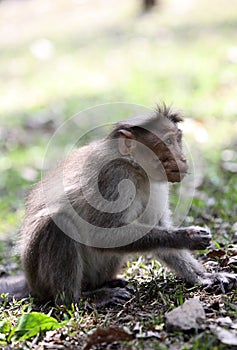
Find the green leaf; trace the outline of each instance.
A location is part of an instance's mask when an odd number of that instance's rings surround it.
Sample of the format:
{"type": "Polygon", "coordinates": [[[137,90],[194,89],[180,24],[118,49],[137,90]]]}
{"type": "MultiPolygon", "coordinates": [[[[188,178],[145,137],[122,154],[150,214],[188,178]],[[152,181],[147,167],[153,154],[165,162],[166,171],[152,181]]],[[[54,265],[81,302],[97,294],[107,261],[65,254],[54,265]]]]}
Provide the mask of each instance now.
{"type": "Polygon", "coordinates": [[[60,323],[54,318],[41,313],[35,312],[30,312],[32,313],[27,313],[22,315],[19,320],[17,326],[15,330],[15,334],[14,338],[17,340],[22,339],[28,339],[36,335],[41,332],[44,332],[50,330],[54,330],[61,327],[65,325],[66,322],[62,322],[60,323]]]}
{"type": "Polygon", "coordinates": [[[9,334],[11,330],[11,325],[10,327],[9,321],[5,320],[1,321],[0,322],[0,342],[5,341],[7,339],[7,335],[9,334]]]}
{"type": "Polygon", "coordinates": [[[215,246],[219,249],[221,248],[220,244],[216,241],[214,241],[215,246]]]}
{"type": "Polygon", "coordinates": [[[1,334],[5,334],[10,332],[11,328],[8,321],[4,320],[2,321],[0,321],[0,332],[1,334]]]}

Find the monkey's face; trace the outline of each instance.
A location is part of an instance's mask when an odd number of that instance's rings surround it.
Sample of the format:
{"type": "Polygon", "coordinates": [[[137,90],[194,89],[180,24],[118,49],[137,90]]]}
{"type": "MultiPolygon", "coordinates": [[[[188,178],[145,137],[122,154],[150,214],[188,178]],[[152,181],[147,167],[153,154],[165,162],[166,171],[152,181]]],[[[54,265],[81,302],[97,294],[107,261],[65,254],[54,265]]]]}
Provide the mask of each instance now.
{"type": "Polygon", "coordinates": [[[182,150],[182,132],[175,124],[167,120],[162,122],[157,129],[147,135],[144,139],[143,143],[138,145],[136,148],[135,157],[138,162],[145,170],[150,178],[157,181],[181,182],[188,170],[188,164],[182,150]]]}
{"type": "Polygon", "coordinates": [[[159,159],[160,163],[164,170],[168,181],[171,182],[181,182],[184,177],[187,173],[188,169],[188,164],[186,159],[182,151],[181,135],[177,134],[173,134],[169,133],[166,137],[160,146],[157,152],[157,158],[159,159]]]}

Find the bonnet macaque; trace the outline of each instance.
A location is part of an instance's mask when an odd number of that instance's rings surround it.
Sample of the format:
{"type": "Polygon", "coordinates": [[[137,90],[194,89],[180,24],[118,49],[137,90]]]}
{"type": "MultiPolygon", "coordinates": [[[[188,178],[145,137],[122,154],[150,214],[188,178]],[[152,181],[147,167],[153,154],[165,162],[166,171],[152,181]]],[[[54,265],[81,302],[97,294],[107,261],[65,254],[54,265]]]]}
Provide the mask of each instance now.
{"type": "Polygon", "coordinates": [[[116,280],[116,276],[127,254],[152,251],[157,258],[166,264],[187,282],[210,285],[217,282],[227,289],[236,286],[236,275],[220,273],[216,274],[207,273],[204,268],[192,255],[190,251],[204,249],[210,244],[211,236],[208,229],[197,227],[173,228],[170,216],[168,183],[180,182],[188,172],[187,161],[182,151],[182,133],[178,126],[182,119],[182,115],[163,105],[150,115],[136,116],[118,123],[106,138],[75,150],[57,167],[53,170],[34,187],[28,198],[25,217],[21,232],[20,247],[21,260],[24,272],[24,280],[15,281],[1,280],[0,291],[21,297],[30,294],[43,302],[51,300],[64,303],[76,302],[82,297],[90,297],[99,305],[110,303],[121,303],[131,297],[131,291],[124,280],[116,280]]]}

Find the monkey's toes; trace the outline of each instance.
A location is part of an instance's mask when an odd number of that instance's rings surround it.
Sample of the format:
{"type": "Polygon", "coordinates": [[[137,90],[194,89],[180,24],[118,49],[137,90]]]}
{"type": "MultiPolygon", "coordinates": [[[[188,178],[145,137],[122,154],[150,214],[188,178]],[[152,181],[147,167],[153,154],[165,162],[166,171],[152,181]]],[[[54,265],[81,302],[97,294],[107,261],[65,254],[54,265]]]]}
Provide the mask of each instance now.
{"type": "Polygon", "coordinates": [[[128,286],[128,281],[123,279],[115,279],[108,281],[103,284],[103,287],[115,288],[116,287],[124,288],[128,286]]]}
{"type": "Polygon", "coordinates": [[[106,286],[92,292],[91,298],[94,303],[95,301],[95,303],[97,307],[101,307],[112,304],[119,305],[117,304],[122,305],[132,297],[134,293],[134,290],[132,286],[127,285],[126,287],[108,287],[106,286]]]}
{"type": "Polygon", "coordinates": [[[225,293],[237,288],[237,274],[226,273],[222,272],[224,273],[219,272],[221,273],[216,273],[210,276],[209,279],[208,284],[207,282],[205,286],[204,284],[204,289],[207,291],[215,291],[215,293],[225,293]]]}
{"type": "Polygon", "coordinates": [[[116,288],[111,289],[109,293],[109,297],[108,294],[106,299],[103,299],[103,298],[97,301],[96,302],[97,306],[104,306],[109,304],[122,305],[132,297],[132,293],[126,288],[114,287],[116,288]]]}

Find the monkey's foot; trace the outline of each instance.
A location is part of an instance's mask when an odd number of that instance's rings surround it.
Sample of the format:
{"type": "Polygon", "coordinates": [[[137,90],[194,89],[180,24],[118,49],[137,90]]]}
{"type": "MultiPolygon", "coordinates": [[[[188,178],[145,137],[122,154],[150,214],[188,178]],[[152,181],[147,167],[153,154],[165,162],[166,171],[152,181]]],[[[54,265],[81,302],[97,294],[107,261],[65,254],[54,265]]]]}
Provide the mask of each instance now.
{"type": "Polygon", "coordinates": [[[221,273],[210,274],[206,274],[206,280],[204,276],[203,285],[205,290],[208,291],[213,291],[216,293],[225,293],[237,288],[237,274],[226,273],[224,272],[219,272],[221,273]]]}
{"type": "Polygon", "coordinates": [[[103,284],[103,287],[107,287],[112,288],[118,287],[123,288],[128,287],[128,289],[132,287],[128,285],[128,281],[121,279],[114,279],[109,281],[108,281],[103,284]]]}
{"type": "Polygon", "coordinates": [[[102,307],[111,304],[122,305],[132,297],[134,291],[132,287],[128,285],[126,281],[120,280],[113,280],[108,282],[102,287],[93,291],[88,292],[84,292],[82,296],[89,297],[91,301],[95,303],[97,307],[102,307]],[[121,282],[121,281],[125,283],[125,281],[127,285],[121,287],[116,285],[121,282]]]}
{"type": "Polygon", "coordinates": [[[189,249],[194,250],[201,250],[206,248],[210,245],[211,241],[211,234],[209,229],[197,226],[191,226],[186,228],[186,234],[188,237],[190,241],[190,245],[189,249]]]}

